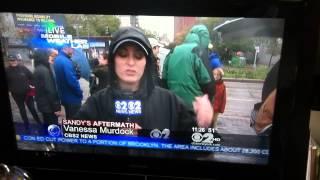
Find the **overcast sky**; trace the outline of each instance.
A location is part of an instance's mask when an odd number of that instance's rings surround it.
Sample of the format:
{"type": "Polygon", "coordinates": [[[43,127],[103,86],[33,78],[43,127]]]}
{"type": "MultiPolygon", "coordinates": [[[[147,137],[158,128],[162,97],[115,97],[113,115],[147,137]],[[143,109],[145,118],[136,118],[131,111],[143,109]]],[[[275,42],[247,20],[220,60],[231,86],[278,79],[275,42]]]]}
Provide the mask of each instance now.
{"type": "Polygon", "coordinates": [[[170,41],[173,41],[174,37],[174,17],[172,16],[138,16],[139,21],[139,25],[143,28],[151,31],[152,32],[156,31],[161,37],[164,34],[166,34],[170,41]]]}
{"type": "MultiPolygon", "coordinates": [[[[164,34],[166,34],[170,41],[173,41],[174,37],[174,17],[172,16],[138,16],[138,19],[140,27],[144,29],[148,30],[152,32],[156,32],[161,36],[164,34]]],[[[122,16],[120,17],[121,21],[121,26],[130,26],[130,16],[122,16]]]]}

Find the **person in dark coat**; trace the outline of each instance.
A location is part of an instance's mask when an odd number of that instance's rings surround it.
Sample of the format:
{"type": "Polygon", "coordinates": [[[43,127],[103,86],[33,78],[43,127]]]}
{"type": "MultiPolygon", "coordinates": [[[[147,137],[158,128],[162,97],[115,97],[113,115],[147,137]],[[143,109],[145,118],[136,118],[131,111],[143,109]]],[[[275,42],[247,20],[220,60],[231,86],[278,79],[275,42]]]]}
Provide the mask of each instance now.
{"type": "Polygon", "coordinates": [[[35,67],[34,76],[34,82],[36,89],[36,95],[35,97],[38,109],[42,113],[45,126],[52,124],[58,124],[58,117],[61,113],[61,106],[59,98],[55,81],[55,76],[53,67],[54,59],[51,55],[49,50],[44,49],[40,49],[34,52],[34,58],[35,67]]]}
{"type": "Polygon", "coordinates": [[[270,135],[270,134],[272,130],[272,126],[274,110],[277,88],[276,89],[278,79],[278,75],[280,63],[280,59],[270,70],[267,75],[263,84],[261,99],[261,102],[256,103],[251,113],[250,126],[254,129],[257,134],[261,136],[270,135]]]}
{"type": "Polygon", "coordinates": [[[11,92],[11,94],[19,109],[21,117],[24,123],[25,128],[28,132],[29,130],[29,120],[26,113],[25,104],[26,104],[34,119],[38,124],[42,124],[39,118],[35,109],[33,93],[29,93],[32,92],[34,88],[33,83],[33,77],[31,71],[28,69],[23,65],[18,63],[18,58],[14,55],[9,55],[8,58],[9,62],[9,66],[6,68],[6,72],[9,91],[11,92]]]}
{"type": "Polygon", "coordinates": [[[149,41],[152,48],[153,53],[154,57],[153,56],[154,62],[154,68],[153,66],[154,71],[153,75],[154,77],[155,85],[162,87],[162,83],[160,73],[160,59],[159,57],[160,47],[163,47],[163,45],[159,43],[157,39],[153,38],[148,38],[149,41]]]}
{"type": "MultiPolygon", "coordinates": [[[[212,122],[213,111],[206,113],[208,116],[198,116],[202,110],[198,111],[197,117],[192,108],[188,108],[181,99],[171,92],[155,85],[152,76],[153,71],[152,67],[154,62],[152,58],[153,55],[151,46],[148,40],[141,30],[133,27],[123,27],[114,34],[109,51],[109,69],[111,82],[109,87],[102,90],[89,97],[84,105],[80,109],[74,118],[78,119],[108,121],[119,122],[130,122],[135,123],[137,129],[169,129],[175,131],[191,131],[192,127],[209,127],[212,122]]],[[[203,107],[210,107],[206,105],[210,103],[208,99],[208,103],[203,107]]],[[[198,110],[203,108],[194,108],[198,110]]]]}
{"type": "Polygon", "coordinates": [[[92,75],[90,85],[90,93],[93,94],[98,91],[102,89],[107,87],[109,84],[110,83],[108,69],[108,53],[101,53],[103,54],[99,55],[98,59],[96,59],[92,60],[92,75]]]}

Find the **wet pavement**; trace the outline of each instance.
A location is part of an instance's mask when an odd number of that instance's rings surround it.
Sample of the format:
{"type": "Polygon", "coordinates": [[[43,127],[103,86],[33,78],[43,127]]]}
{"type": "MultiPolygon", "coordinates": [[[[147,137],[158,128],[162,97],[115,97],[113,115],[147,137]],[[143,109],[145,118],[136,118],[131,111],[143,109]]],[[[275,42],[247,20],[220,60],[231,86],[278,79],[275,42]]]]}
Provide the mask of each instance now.
{"type": "Polygon", "coordinates": [[[220,133],[227,134],[255,135],[254,130],[249,126],[250,122],[250,115],[253,108],[254,104],[261,100],[261,95],[263,83],[259,82],[231,82],[225,81],[227,96],[227,101],[224,113],[219,115],[218,119],[217,128],[220,133]]]}

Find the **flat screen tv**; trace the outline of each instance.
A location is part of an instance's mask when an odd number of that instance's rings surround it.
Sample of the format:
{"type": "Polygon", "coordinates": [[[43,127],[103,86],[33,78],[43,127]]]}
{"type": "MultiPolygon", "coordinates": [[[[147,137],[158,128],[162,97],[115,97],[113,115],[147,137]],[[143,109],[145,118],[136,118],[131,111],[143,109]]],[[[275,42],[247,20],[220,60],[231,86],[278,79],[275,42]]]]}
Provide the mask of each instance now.
{"type": "Polygon", "coordinates": [[[308,34],[305,30],[310,27],[310,14],[302,1],[276,1],[269,3],[246,1],[225,3],[204,1],[196,2],[186,1],[184,6],[176,2],[166,1],[153,3],[144,1],[136,4],[130,1],[88,3],[82,7],[67,3],[63,6],[34,8],[28,3],[6,7],[0,12],[1,62],[1,88],[2,120],[1,131],[5,151],[4,162],[28,168],[43,168],[52,169],[182,177],[219,178],[275,178],[304,177],[307,152],[310,78],[307,70],[311,67],[314,50],[313,30],[308,34]],[[128,77],[129,84],[140,71],[134,68],[139,60],[144,63],[137,88],[129,91],[123,85],[128,77]],[[119,62],[127,57],[134,57],[134,61],[126,60],[126,69],[122,75],[119,62]],[[106,52],[109,65],[102,59],[106,52]],[[132,32],[140,35],[131,37],[132,32]],[[108,78],[103,78],[99,72],[108,78]]]}

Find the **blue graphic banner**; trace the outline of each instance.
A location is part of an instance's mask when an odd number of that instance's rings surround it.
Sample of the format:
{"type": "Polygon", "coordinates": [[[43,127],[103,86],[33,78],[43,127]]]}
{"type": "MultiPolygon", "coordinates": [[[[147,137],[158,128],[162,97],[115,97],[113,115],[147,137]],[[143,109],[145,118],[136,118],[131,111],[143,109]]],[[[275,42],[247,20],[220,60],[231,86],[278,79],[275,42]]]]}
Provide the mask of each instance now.
{"type": "Polygon", "coordinates": [[[222,145],[214,146],[199,145],[185,144],[180,144],[169,142],[164,141],[166,140],[160,139],[145,138],[135,137],[125,137],[117,136],[115,139],[115,136],[102,136],[97,139],[72,138],[57,137],[43,136],[23,135],[19,135],[19,141],[38,142],[48,143],[71,144],[95,145],[104,146],[124,147],[133,148],[157,149],[170,150],[174,150],[201,151],[210,152],[233,153],[237,153],[249,155],[260,156],[269,156],[269,150],[267,149],[248,148],[227,146],[220,146],[222,145]]]}

